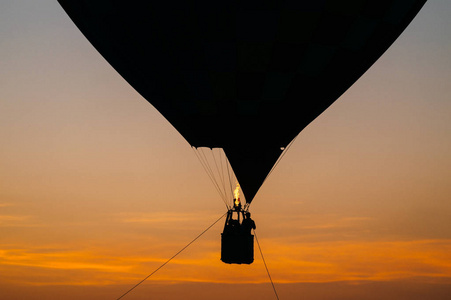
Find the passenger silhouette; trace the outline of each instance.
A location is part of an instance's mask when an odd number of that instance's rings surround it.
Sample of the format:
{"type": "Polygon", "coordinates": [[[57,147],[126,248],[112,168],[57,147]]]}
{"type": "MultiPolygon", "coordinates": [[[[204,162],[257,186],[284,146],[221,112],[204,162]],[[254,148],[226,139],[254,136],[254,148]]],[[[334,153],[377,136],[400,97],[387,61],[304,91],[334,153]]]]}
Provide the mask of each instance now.
{"type": "Polygon", "coordinates": [[[250,218],[251,214],[248,212],[246,212],[245,215],[245,217],[242,223],[241,227],[244,234],[251,234],[251,230],[256,228],[255,222],[250,218]]]}

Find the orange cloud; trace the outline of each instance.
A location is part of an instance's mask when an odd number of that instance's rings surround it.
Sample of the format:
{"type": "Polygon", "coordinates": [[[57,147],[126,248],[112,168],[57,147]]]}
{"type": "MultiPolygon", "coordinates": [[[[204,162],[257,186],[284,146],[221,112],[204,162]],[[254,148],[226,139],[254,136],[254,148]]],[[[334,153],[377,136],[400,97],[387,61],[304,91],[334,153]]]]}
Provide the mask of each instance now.
{"type": "Polygon", "coordinates": [[[302,243],[289,245],[268,240],[260,243],[268,243],[266,256],[273,266],[273,272],[279,275],[279,282],[318,282],[356,280],[387,280],[407,278],[421,276],[447,278],[451,281],[451,240],[390,241],[359,242],[336,242],[302,243]],[[287,253],[284,257],[280,253],[287,253]]]}
{"type": "MultiPolygon", "coordinates": [[[[270,271],[275,282],[282,283],[350,281],[386,281],[422,277],[451,282],[451,240],[389,241],[357,242],[285,243],[280,241],[264,239],[260,241],[270,271]]],[[[4,249],[0,251],[0,276],[3,282],[12,281],[30,285],[45,285],[56,284],[77,285],[130,284],[141,280],[168,260],[169,256],[158,252],[150,245],[148,255],[130,255],[133,251],[128,250],[128,255],[121,250],[112,256],[113,249],[99,249],[88,251],[67,251],[59,249],[4,249]]],[[[173,260],[148,280],[155,282],[185,282],[246,283],[264,283],[268,281],[265,269],[256,247],[255,262],[251,265],[228,265],[220,262],[218,242],[203,240],[194,247],[188,249],[173,260]]]]}
{"type": "Polygon", "coordinates": [[[38,226],[31,216],[25,215],[0,215],[0,226],[5,227],[33,227],[38,226]]]}
{"type": "Polygon", "coordinates": [[[199,223],[199,214],[208,215],[212,212],[193,212],[189,213],[183,212],[154,212],[152,213],[128,213],[120,214],[118,217],[119,221],[124,223],[161,224],[169,224],[173,225],[178,224],[184,226],[193,222],[199,223]]]}

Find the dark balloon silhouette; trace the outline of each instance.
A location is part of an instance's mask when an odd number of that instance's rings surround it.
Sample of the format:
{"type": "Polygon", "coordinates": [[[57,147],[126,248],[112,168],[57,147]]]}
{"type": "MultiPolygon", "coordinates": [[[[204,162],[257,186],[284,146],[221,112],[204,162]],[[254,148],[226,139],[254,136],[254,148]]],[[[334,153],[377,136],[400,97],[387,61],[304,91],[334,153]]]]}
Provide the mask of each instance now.
{"type": "Polygon", "coordinates": [[[193,147],[223,148],[246,196],[246,201],[250,203],[285,147],[308,125],[352,85],[389,47],[408,25],[424,4],[426,0],[303,0],[274,0],[270,1],[238,0],[145,1],[91,0],[58,0],[73,21],[92,44],[115,69],[176,128],[193,147]]]}

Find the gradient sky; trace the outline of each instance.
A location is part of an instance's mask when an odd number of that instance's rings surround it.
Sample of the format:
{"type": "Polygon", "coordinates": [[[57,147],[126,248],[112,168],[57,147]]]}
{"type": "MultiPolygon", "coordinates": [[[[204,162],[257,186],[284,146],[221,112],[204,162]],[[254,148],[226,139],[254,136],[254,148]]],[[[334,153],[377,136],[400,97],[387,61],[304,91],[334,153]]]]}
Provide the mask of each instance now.
{"type": "MultiPolygon", "coordinates": [[[[55,0],[1,0],[0,5],[0,299],[115,299],[154,270],[225,213],[224,205],[189,145],[171,125],[118,75],[82,35],[55,0]]],[[[451,293],[451,110],[451,2],[447,0],[430,0],[391,48],[334,104],[303,131],[258,193],[251,207],[263,253],[281,299],[447,299],[451,293]]],[[[249,266],[226,265],[219,261],[221,221],[194,244],[124,299],[246,299],[251,295],[259,299],[275,299],[258,249],[255,263],[249,266]]]]}

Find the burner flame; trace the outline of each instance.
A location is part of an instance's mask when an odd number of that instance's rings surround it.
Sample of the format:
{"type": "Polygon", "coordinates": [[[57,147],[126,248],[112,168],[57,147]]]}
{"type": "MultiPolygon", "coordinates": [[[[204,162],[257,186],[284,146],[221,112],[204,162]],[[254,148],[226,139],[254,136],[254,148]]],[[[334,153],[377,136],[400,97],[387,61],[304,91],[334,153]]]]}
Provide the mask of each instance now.
{"type": "Polygon", "coordinates": [[[240,198],[239,200],[240,192],[240,186],[238,182],[236,183],[236,187],[233,193],[234,193],[235,205],[236,206],[238,206],[240,203],[240,198]]]}

